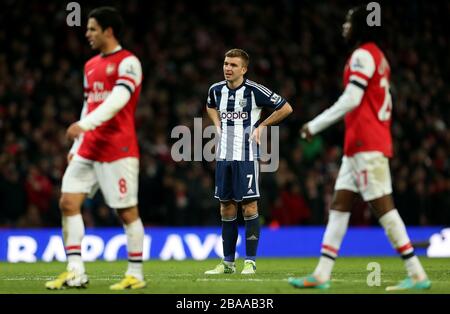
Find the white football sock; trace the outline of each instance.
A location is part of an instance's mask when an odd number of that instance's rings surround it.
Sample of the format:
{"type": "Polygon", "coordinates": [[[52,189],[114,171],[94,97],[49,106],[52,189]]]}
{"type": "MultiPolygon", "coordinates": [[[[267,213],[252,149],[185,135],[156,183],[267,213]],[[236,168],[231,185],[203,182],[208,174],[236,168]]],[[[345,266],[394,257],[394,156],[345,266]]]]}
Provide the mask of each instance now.
{"type": "Polygon", "coordinates": [[[333,267],[344,236],[347,230],[350,216],[350,212],[342,212],[330,209],[328,222],[325,233],[323,238],[321,252],[322,256],[320,257],[319,262],[313,274],[319,281],[323,282],[330,279],[333,267]]]}
{"type": "Polygon", "coordinates": [[[81,243],[85,233],[84,222],[81,214],[70,216],[62,216],[62,226],[65,249],[68,261],[67,269],[71,271],[75,271],[80,273],[84,273],[85,271],[84,265],[81,256],[81,243]]]}
{"type": "Polygon", "coordinates": [[[382,216],[379,220],[380,223],[383,227],[389,239],[391,244],[397,251],[405,261],[405,266],[409,276],[410,276],[417,280],[423,280],[427,278],[427,276],[417,256],[415,256],[413,247],[408,236],[405,225],[398,212],[397,209],[393,209],[382,216]]]}
{"type": "Polygon", "coordinates": [[[139,279],[139,280],[143,280],[143,250],[144,232],[144,228],[142,222],[140,218],[131,223],[127,225],[124,224],[124,227],[127,238],[128,264],[128,268],[126,272],[127,275],[131,275],[139,279]]]}

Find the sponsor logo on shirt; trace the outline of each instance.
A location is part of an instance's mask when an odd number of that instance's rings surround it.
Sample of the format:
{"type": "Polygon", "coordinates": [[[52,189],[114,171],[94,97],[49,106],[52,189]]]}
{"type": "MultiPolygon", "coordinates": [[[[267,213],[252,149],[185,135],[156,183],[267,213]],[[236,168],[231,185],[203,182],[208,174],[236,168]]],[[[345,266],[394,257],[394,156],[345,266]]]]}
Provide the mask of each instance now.
{"type": "Polygon", "coordinates": [[[88,93],[88,99],[87,101],[91,103],[92,102],[102,102],[109,96],[111,92],[109,91],[98,91],[92,92],[92,91],[88,93]]]}
{"type": "Polygon", "coordinates": [[[247,120],[248,118],[248,112],[240,111],[221,111],[220,114],[220,118],[223,120],[228,120],[232,121],[237,120],[247,120]]]}
{"type": "Polygon", "coordinates": [[[93,81],[93,90],[89,91],[88,96],[88,102],[102,102],[108,97],[111,92],[112,91],[105,90],[104,87],[104,83],[99,81],[95,81],[94,83],[93,81]]]}

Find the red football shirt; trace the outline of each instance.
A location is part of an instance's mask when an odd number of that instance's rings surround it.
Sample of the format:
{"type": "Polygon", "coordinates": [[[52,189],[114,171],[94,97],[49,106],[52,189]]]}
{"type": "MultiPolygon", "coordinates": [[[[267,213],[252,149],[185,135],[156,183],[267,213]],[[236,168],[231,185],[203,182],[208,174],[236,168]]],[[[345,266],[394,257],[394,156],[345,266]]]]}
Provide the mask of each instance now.
{"type": "Polygon", "coordinates": [[[85,95],[87,103],[87,114],[96,109],[108,96],[116,85],[123,85],[130,91],[131,97],[128,102],[116,115],[93,130],[85,132],[80,146],[78,150],[78,154],[87,159],[102,162],[111,162],[122,158],[131,157],[139,157],[139,151],[135,127],[135,112],[141,88],[142,72],[140,64],[137,58],[130,52],[124,49],[122,49],[107,55],[98,55],[90,59],[85,65],[84,73],[85,77],[85,95]]]}
{"type": "Polygon", "coordinates": [[[345,132],[344,155],[351,156],[359,152],[374,151],[382,152],[386,157],[391,157],[393,153],[391,134],[390,130],[391,122],[392,103],[389,89],[390,83],[390,67],[382,51],[378,48],[376,44],[370,42],[362,45],[357,49],[354,52],[347,62],[345,67],[343,81],[345,86],[350,82],[354,82],[358,83],[366,89],[362,100],[358,107],[346,114],[345,119],[345,132]]]}

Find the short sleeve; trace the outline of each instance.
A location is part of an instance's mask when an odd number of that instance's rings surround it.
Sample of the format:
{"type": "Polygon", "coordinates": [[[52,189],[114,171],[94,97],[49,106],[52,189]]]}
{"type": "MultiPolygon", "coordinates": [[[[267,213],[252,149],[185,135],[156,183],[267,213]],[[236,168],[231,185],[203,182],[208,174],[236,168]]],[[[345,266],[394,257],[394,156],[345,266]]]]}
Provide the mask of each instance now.
{"type": "Polygon", "coordinates": [[[373,57],[369,51],[364,49],[356,49],[353,53],[351,57],[349,65],[350,67],[350,76],[349,81],[357,86],[366,87],[369,79],[373,76],[376,67],[375,62],[373,57]]]}
{"type": "Polygon", "coordinates": [[[284,98],[262,85],[253,82],[249,83],[252,88],[254,94],[256,105],[262,107],[268,107],[276,110],[282,107],[286,102],[284,98]]]}
{"type": "Polygon", "coordinates": [[[217,108],[214,92],[214,89],[212,85],[209,89],[207,99],[207,106],[210,108],[217,108]]]}
{"type": "Polygon", "coordinates": [[[142,80],[142,69],[140,61],[134,56],[130,56],[125,58],[120,62],[118,70],[118,78],[115,85],[122,85],[128,89],[132,94],[136,88],[141,84],[142,80]]]}

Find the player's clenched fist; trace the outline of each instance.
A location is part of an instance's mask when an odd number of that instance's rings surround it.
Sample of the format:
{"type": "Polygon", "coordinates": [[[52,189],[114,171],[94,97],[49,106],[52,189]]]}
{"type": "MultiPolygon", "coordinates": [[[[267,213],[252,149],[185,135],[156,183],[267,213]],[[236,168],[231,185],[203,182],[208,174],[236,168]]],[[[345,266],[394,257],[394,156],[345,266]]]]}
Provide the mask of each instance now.
{"type": "Polygon", "coordinates": [[[311,141],[312,137],[312,135],[309,129],[307,124],[306,124],[301,128],[300,133],[302,139],[306,139],[307,141],[311,141]]]}
{"type": "Polygon", "coordinates": [[[70,125],[66,132],[66,137],[70,139],[70,140],[74,140],[74,139],[79,137],[84,131],[79,125],[77,122],[75,122],[70,125]]]}

